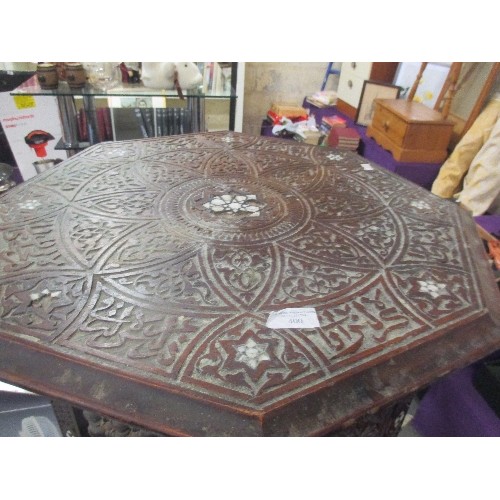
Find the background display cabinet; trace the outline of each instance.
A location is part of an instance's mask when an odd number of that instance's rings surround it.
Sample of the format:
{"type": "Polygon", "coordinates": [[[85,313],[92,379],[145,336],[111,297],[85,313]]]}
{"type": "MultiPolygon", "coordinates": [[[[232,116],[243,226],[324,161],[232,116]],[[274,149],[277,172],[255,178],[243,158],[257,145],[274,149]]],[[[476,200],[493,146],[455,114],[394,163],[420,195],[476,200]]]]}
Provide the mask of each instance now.
{"type": "Polygon", "coordinates": [[[25,96],[49,96],[57,98],[63,136],[57,139],[56,149],[68,151],[68,156],[91,145],[105,141],[124,140],[180,134],[222,130],[241,131],[241,116],[238,116],[236,91],[238,84],[238,63],[200,63],[201,68],[211,64],[219,73],[219,80],[215,81],[204,75],[203,84],[193,89],[182,89],[182,96],[175,90],[160,90],[145,87],[142,82],[136,84],[120,83],[106,90],[96,88],[88,82],[80,88],[73,88],[65,81],[59,81],[58,87],[53,90],[42,89],[36,74],[11,92],[14,97],[25,96]]]}

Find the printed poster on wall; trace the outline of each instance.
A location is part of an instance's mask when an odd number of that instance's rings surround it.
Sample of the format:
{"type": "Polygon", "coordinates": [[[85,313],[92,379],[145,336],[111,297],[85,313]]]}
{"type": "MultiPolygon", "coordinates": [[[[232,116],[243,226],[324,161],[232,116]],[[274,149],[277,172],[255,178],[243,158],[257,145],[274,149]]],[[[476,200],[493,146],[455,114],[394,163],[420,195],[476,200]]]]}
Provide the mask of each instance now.
{"type": "Polygon", "coordinates": [[[62,136],[62,127],[58,107],[57,98],[50,96],[12,95],[8,92],[0,92],[0,122],[22,177],[26,180],[55,165],[67,158],[66,152],[54,149],[56,145],[62,136]]]}

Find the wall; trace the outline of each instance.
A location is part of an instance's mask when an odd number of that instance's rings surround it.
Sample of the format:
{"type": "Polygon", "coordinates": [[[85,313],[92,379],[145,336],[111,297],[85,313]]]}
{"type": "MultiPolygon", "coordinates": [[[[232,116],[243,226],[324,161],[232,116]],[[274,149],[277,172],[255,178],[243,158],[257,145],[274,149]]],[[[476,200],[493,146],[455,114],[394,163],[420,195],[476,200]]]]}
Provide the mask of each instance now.
{"type": "MultiPolygon", "coordinates": [[[[307,63],[247,63],[245,65],[245,75],[243,121],[243,132],[254,135],[260,135],[261,122],[266,116],[268,110],[273,102],[278,102],[284,104],[301,105],[305,96],[320,90],[328,64],[327,62],[307,63]]],[[[338,75],[330,75],[326,90],[336,90],[338,85],[338,75]]],[[[340,68],[340,63],[336,63],[335,68],[340,68]]]]}
{"type": "Polygon", "coordinates": [[[229,99],[206,99],[205,104],[205,113],[206,127],[208,131],[228,130],[229,126],[229,119],[230,103],[229,99]]]}
{"type": "Polygon", "coordinates": [[[28,62],[0,62],[0,71],[16,71],[21,72],[26,71],[28,72],[36,70],[37,64],[28,62]]]}

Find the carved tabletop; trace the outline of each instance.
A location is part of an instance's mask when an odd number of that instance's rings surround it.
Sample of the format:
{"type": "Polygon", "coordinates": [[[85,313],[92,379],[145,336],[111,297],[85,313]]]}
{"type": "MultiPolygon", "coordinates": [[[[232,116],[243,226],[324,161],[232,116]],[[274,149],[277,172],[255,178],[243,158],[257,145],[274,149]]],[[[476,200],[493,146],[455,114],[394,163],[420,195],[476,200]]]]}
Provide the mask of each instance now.
{"type": "Polygon", "coordinates": [[[321,435],[351,422],[362,415],[407,396],[443,374],[477,360],[500,347],[499,294],[471,216],[457,207],[351,153],[285,140],[223,132],[97,144],[7,192],[0,200],[0,379],[133,424],[172,435],[321,435]],[[320,326],[308,328],[266,326],[271,313],[288,309],[313,308],[320,326]]]}

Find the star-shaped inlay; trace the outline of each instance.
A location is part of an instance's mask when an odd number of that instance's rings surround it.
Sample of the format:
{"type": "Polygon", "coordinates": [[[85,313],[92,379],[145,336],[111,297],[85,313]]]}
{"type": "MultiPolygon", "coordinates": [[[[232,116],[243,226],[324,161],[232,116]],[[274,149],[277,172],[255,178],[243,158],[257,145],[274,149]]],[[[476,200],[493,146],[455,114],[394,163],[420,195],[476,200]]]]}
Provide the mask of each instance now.
{"type": "Polygon", "coordinates": [[[257,344],[253,339],[249,338],[245,344],[235,346],[237,352],[236,357],[236,361],[243,362],[250,367],[254,369],[263,361],[270,360],[269,353],[268,355],[267,351],[269,344],[265,343],[257,344]]]}
{"type": "Polygon", "coordinates": [[[40,201],[35,199],[36,200],[27,200],[24,202],[18,203],[19,208],[29,210],[33,210],[42,205],[40,201]]]}
{"type": "Polygon", "coordinates": [[[247,212],[251,216],[259,216],[261,207],[256,204],[256,195],[235,195],[225,194],[218,196],[214,196],[211,201],[207,202],[203,206],[215,213],[231,212],[229,213],[247,212]]]}
{"type": "Polygon", "coordinates": [[[438,283],[432,280],[426,281],[417,281],[420,286],[419,291],[426,293],[432,296],[431,297],[435,298],[441,295],[446,292],[446,284],[438,283]]]}
{"type": "Polygon", "coordinates": [[[338,154],[330,153],[327,157],[328,159],[334,161],[338,161],[343,159],[343,156],[338,154]]]}
{"type": "Polygon", "coordinates": [[[432,207],[429,204],[424,201],[420,200],[416,201],[412,201],[410,204],[411,206],[416,208],[420,210],[428,210],[432,207]]]}

